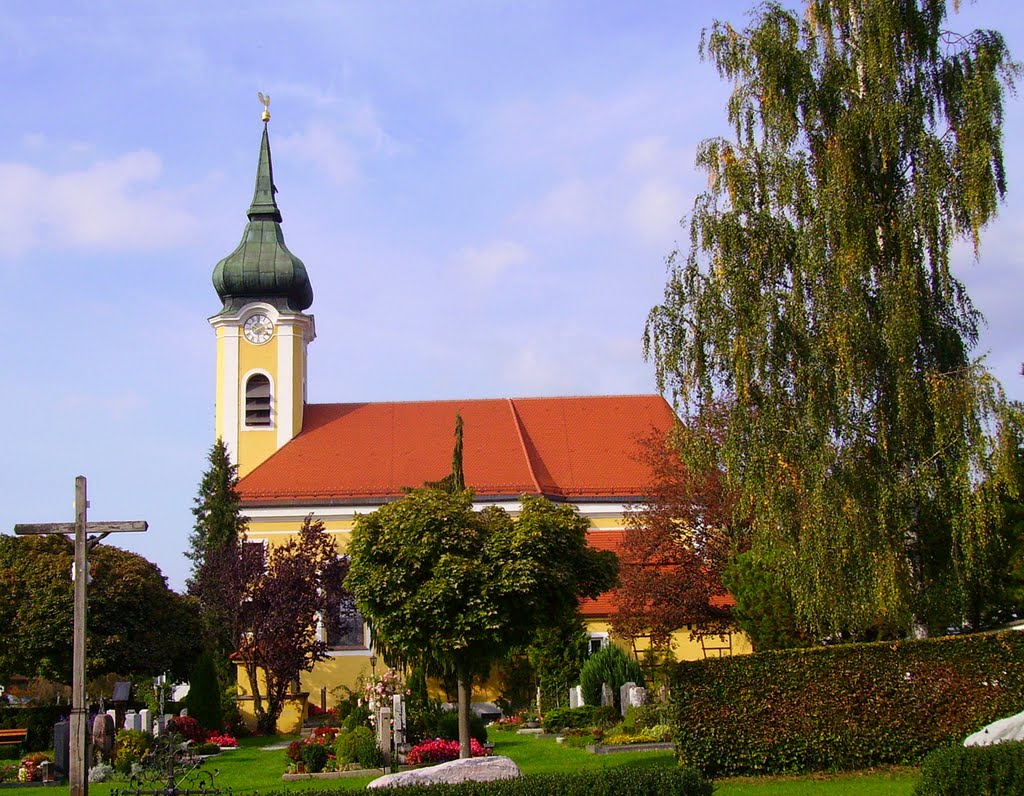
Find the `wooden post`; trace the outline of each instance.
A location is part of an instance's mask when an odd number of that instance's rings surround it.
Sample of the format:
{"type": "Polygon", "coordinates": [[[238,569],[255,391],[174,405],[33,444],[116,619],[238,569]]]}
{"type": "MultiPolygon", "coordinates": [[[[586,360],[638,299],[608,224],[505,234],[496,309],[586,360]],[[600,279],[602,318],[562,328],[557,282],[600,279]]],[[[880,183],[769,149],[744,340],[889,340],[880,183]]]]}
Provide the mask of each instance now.
{"type": "Polygon", "coordinates": [[[88,705],[86,699],[86,676],[85,655],[87,620],[88,550],[112,532],[145,532],[149,525],[144,521],[87,523],[87,481],[83,475],[75,478],[75,519],[73,523],[16,524],[14,530],[16,535],[36,535],[65,534],[73,536],[74,544],[73,670],[72,705],[70,720],[69,788],[70,796],[88,796],[88,705]],[[90,538],[89,533],[98,534],[90,538]]]}
{"type": "Polygon", "coordinates": [[[75,481],[75,537],[74,548],[75,568],[74,593],[73,662],[72,707],[70,721],[70,747],[69,774],[70,796],[88,796],[88,737],[87,732],[88,706],[86,702],[86,683],[85,652],[87,609],[87,585],[88,573],[86,532],[88,507],[86,477],[78,476],[75,481]]]}

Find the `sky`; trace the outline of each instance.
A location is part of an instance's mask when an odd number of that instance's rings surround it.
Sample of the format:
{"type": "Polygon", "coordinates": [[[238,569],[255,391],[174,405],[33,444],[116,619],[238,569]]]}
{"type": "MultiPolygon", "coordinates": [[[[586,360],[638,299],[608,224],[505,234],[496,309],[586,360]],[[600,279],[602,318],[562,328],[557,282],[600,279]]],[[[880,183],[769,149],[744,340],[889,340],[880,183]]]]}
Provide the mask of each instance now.
{"type": "MultiPolygon", "coordinates": [[[[641,354],[646,313],[662,299],[667,256],[686,234],[680,223],[707,180],[693,165],[699,141],[728,132],[724,109],[729,87],[697,53],[701,32],[716,17],[742,25],[749,2],[561,0],[449,0],[191,3],[129,0],[5,1],[0,12],[0,274],[7,332],[0,337],[0,383],[8,426],[0,459],[0,532],[11,533],[16,523],[73,521],[74,476],[89,478],[90,520],[148,520],[150,531],[107,539],[155,562],[178,591],[185,586],[192,502],[213,440],[214,335],[206,320],[221,308],[210,279],[214,265],[238,245],[252,193],[261,131],[258,91],[271,95],[271,146],[287,245],[305,263],[313,285],[317,338],[309,348],[309,398],[314,402],[655,393],[653,367],[641,354]]],[[[1024,399],[1021,301],[1024,278],[1024,103],[1009,96],[1004,133],[1010,192],[997,220],[983,231],[980,258],[958,245],[955,269],[987,321],[978,350],[1013,399],[1024,399]]],[[[998,28],[1018,58],[1024,59],[1024,14],[1017,0],[980,0],[952,17],[949,28],[998,28]]]]}

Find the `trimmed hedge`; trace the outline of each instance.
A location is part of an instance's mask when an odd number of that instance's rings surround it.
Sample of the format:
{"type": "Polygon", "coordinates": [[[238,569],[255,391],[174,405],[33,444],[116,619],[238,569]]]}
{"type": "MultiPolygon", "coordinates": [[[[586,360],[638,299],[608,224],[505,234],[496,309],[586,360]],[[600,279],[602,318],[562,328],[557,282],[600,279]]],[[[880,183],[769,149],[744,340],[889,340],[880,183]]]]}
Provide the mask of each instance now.
{"type": "Polygon", "coordinates": [[[1018,712],[1024,704],[1024,633],[1005,632],[916,641],[890,642],[771,652],[677,664],[673,673],[673,716],[678,759],[710,776],[853,769],[885,764],[917,764],[932,750],[960,740],[994,720],[1018,712]]]}
{"type": "MultiPolygon", "coordinates": [[[[518,779],[489,782],[469,782],[456,785],[437,784],[388,789],[387,793],[394,793],[403,796],[710,796],[714,787],[694,770],[686,768],[670,770],[624,767],[598,771],[526,776],[518,779]]],[[[337,790],[305,790],[302,796],[337,796],[337,790]]],[[[287,791],[273,791],[260,796],[291,796],[287,791]]]]}
{"type": "Polygon", "coordinates": [[[584,729],[595,727],[602,729],[610,727],[622,720],[620,712],[611,706],[601,706],[585,705],[578,708],[552,708],[545,713],[542,724],[544,731],[554,733],[569,729],[584,729]]]}
{"type": "Polygon", "coordinates": [[[925,759],[922,766],[921,779],[914,793],[918,796],[961,796],[965,794],[988,794],[992,796],[1018,796],[1024,792],[1024,744],[1017,742],[1004,742],[992,746],[964,748],[961,744],[933,751],[925,759]]]}

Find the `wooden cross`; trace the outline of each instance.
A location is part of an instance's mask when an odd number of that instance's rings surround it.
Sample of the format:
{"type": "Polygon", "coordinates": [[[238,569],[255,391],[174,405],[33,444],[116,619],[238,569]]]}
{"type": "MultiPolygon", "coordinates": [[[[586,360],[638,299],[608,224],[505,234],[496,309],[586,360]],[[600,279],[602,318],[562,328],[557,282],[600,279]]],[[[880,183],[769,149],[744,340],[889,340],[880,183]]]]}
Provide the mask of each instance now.
{"type": "Polygon", "coordinates": [[[85,476],[77,476],[75,482],[75,523],[18,524],[14,529],[16,535],[41,535],[62,534],[74,536],[74,604],[72,704],[70,734],[69,776],[70,796],[88,796],[87,726],[88,708],[86,701],[85,640],[86,636],[88,551],[112,532],[145,532],[149,524],[144,521],[110,522],[87,522],[88,501],[85,476]]]}

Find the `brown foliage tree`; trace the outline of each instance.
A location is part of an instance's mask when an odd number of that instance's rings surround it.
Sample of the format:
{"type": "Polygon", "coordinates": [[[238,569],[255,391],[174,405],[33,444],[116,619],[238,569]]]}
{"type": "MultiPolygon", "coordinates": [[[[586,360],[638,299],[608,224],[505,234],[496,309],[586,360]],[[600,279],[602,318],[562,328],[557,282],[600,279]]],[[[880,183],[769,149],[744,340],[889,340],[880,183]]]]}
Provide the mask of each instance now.
{"type": "Polygon", "coordinates": [[[611,626],[616,634],[632,641],[649,635],[654,647],[666,648],[674,632],[690,624],[693,637],[716,635],[726,630],[730,623],[727,592],[722,584],[722,574],[735,547],[734,501],[727,488],[723,474],[714,467],[698,473],[684,465],[679,453],[679,435],[695,433],[681,425],[667,436],[653,435],[644,442],[644,456],[655,474],[646,501],[627,513],[625,538],[620,550],[620,587],[616,593],[617,610],[611,626]]]}

